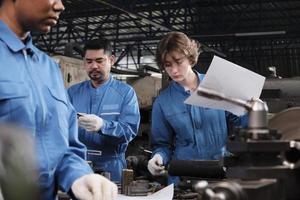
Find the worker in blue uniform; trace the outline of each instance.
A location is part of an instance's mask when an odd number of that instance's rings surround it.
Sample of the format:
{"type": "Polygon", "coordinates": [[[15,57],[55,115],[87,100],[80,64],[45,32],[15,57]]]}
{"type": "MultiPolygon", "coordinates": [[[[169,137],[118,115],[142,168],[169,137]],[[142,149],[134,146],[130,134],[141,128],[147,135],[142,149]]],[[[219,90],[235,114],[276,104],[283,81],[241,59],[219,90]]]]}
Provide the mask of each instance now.
{"type": "Polygon", "coordinates": [[[140,116],[138,103],[136,94],[133,88],[127,84],[113,78],[110,72],[111,68],[115,61],[115,57],[112,53],[112,48],[109,40],[100,39],[96,39],[87,42],[84,48],[84,68],[91,79],[71,86],[68,90],[69,97],[72,103],[79,114],[79,138],[87,146],[88,150],[87,159],[92,161],[95,169],[101,171],[110,173],[110,179],[116,182],[121,182],[122,173],[122,169],[126,168],[125,152],[129,143],[137,134],[140,121],[140,116]]]}
{"type": "Polygon", "coordinates": [[[51,58],[33,45],[30,31],[39,31],[45,33],[49,31],[51,27],[57,23],[60,14],[65,8],[60,0],[0,0],[0,59],[1,63],[0,84],[0,122],[6,124],[11,124],[22,127],[25,131],[29,133],[35,142],[35,148],[37,160],[38,184],[41,194],[40,199],[47,200],[57,199],[57,190],[59,189],[70,194],[77,199],[115,199],[117,195],[117,188],[115,184],[102,176],[95,174],[85,160],[85,155],[86,147],[78,140],[78,133],[76,113],[69,100],[63,84],[60,68],[51,58]]]}
{"type": "MultiPolygon", "coordinates": [[[[191,92],[195,91],[203,79],[204,75],[198,73],[192,69],[197,62],[199,54],[199,43],[180,32],[171,32],[163,37],[159,43],[156,54],[156,61],[161,70],[165,71],[172,80],[166,89],[164,89],[156,99],[153,106],[152,115],[151,142],[153,150],[152,157],[148,163],[148,168],[152,175],[163,175],[166,165],[171,160],[213,160],[218,159],[226,153],[225,145],[227,137],[227,121],[235,125],[247,125],[247,117],[241,118],[225,111],[184,104],[184,102],[191,94],[191,92]]],[[[175,183],[179,180],[171,177],[170,181],[175,183]]]]}

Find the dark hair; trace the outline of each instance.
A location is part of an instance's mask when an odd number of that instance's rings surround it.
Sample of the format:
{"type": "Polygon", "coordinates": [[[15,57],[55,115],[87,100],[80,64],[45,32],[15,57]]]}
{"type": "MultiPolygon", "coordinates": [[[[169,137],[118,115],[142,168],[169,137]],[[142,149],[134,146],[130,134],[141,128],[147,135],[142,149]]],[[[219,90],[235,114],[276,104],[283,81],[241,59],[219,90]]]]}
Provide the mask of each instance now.
{"type": "Polygon", "coordinates": [[[95,39],[87,41],[84,47],[83,55],[85,55],[86,51],[89,50],[99,50],[103,49],[105,54],[110,55],[112,54],[112,47],[110,41],[109,41],[105,39],[95,39]]]}

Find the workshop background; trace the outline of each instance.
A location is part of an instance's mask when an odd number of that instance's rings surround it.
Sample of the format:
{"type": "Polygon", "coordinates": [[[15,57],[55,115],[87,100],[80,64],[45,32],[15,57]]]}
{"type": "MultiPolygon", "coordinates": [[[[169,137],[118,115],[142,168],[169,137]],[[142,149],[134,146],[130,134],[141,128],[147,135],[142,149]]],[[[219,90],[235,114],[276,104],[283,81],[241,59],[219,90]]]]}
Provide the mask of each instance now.
{"type": "Polygon", "coordinates": [[[121,0],[64,0],[65,9],[58,23],[48,34],[33,33],[35,44],[41,49],[47,52],[60,63],[66,87],[86,79],[86,75],[82,68],[82,45],[88,40],[98,38],[105,38],[113,41],[114,52],[117,57],[117,61],[112,70],[114,76],[132,85],[137,92],[141,113],[141,125],[138,137],[130,144],[127,152],[128,156],[135,155],[148,155],[151,109],[153,101],[159,93],[160,89],[168,83],[168,77],[160,72],[155,62],[154,57],[157,45],[162,36],[171,31],[180,31],[197,40],[201,43],[203,52],[200,56],[196,67],[199,72],[205,73],[208,68],[213,56],[216,55],[264,76],[267,78],[261,97],[268,105],[270,114],[274,114],[292,107],[300,106],[300,0],[160,0],[133,0],[129,1],[121,0]]]}
{"type": "Polygon", "coordinates": [[[118,58],[112,71],[116,77],[133,85],[139,97],[142,117],[141,133],[148,131],[149,114],[153,100],[158,93],[160,88],[167,84],[167,77],[160,74],[154,60],[154,56],[159,39],[169,31],[182,31],[202,44],[203,53],[199,56],[199,61],[196,67],[198,71],[205,73],[214,55],[219,56],[271,79],[267,79],[261,98],[267,101],[270,113],[275,113],[290,107],[300,105],[300,79],[296,77],[300,75],[300,1],[294,0],[189,0],[134,0],[130,1],[120,0],[105,1],[101,0],[65,0],[64,4],[66,8],[62,15],[58,24],[47,34],[34,34],[34,40],[37,46],[56,58],[61,63],[66,87],[88,78],[81,67],[81,60],[82,46],[86,40],[97,38],[105,38],[113,41],[114,52],[118,58]]]}

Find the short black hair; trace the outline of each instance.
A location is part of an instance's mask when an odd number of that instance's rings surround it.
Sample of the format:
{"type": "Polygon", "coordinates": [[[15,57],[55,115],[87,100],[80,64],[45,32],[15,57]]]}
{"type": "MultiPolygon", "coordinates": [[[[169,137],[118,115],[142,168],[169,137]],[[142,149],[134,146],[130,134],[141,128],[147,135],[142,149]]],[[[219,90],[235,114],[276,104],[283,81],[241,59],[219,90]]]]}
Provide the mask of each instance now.
{"type": "Polygon", "coordinates": [[[110,55],[112,55],[112,49],[111,42],[109,40],[103,39],[95,39],[87,41],[84,47],[83,55],[85,55],[86,51],[89,50],[99,50],[103,49],[105,54],[110,55]]]}

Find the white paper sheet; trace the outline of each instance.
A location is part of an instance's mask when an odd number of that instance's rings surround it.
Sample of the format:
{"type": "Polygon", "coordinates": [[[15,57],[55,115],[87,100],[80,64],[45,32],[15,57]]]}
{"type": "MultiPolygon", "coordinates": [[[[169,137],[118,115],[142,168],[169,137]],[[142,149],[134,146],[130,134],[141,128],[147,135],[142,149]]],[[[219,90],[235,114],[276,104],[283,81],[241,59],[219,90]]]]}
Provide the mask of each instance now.
{"type": "MultiPolygon", "coordinates": [[[[214,57],[211,64],[204,78],[200,83],[200,87],[202,87],[216,91],[224,94],[229,97],[240,99],[245,101],[249,101],[253,97],[259,98],[265,81],[265,77],[251,71],[233,63],[219,57],[215,56],[214,57]]],[[[198,95],[196,90],[189,98],[185,100],[185,103],[199,106],[230,111],[232,113],[240,116],[246,113],[246,109],[240,106],[235,105],[229,102],[222,100],[217,100],[211,99],[198,95]]]]}
{"type": "Polygon", "coordinates": [[[135,196],[118,195],[117,200],[171,200],[173,199],[174,189],[174,185],[172,184],[158,191],[157,192],[147,196],[141,196],[133,197],[135,196]]]}

